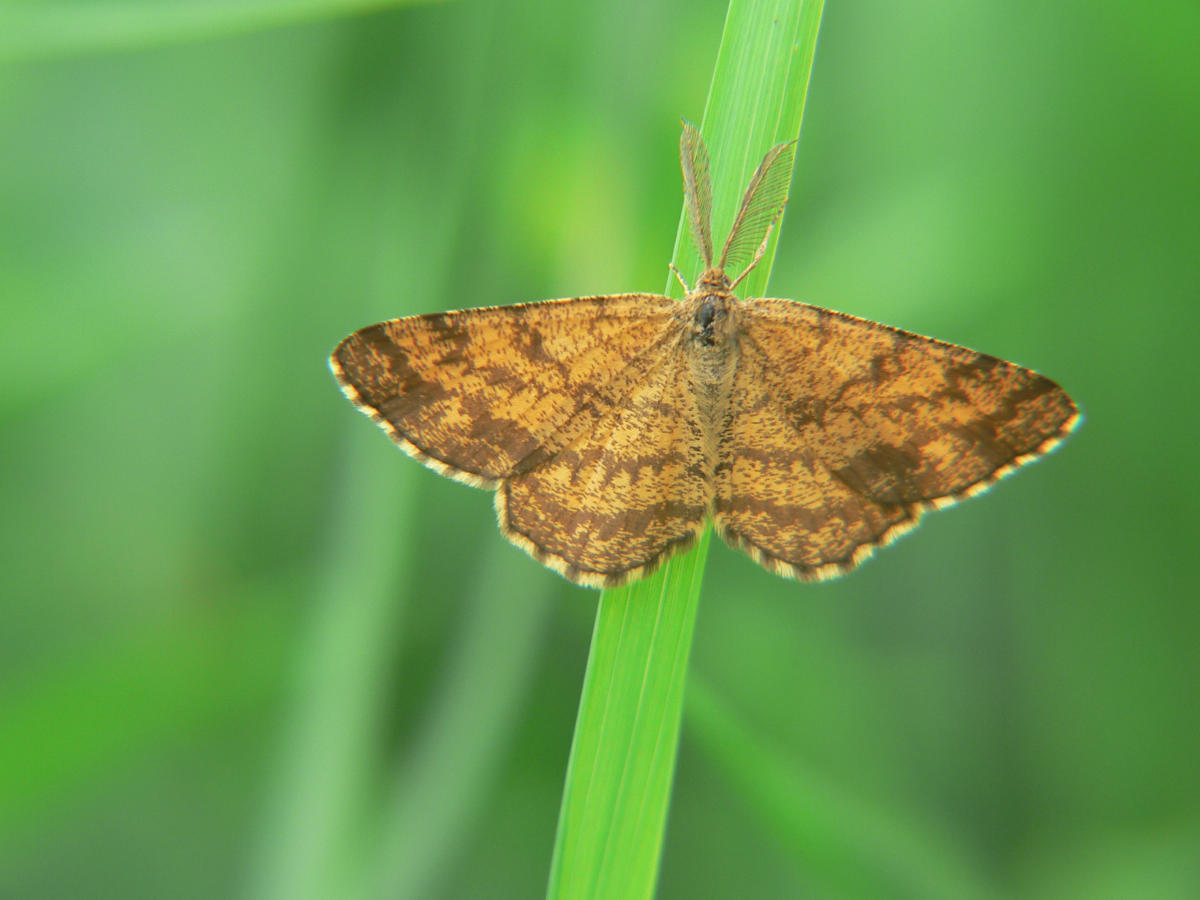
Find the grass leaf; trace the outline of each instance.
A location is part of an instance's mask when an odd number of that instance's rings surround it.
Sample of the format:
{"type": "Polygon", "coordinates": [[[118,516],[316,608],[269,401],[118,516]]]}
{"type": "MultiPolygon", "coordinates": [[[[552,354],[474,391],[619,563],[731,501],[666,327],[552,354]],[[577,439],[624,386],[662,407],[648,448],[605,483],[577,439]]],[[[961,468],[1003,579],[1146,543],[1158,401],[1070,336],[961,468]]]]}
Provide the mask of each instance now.
{"type": "MultiPolygon", "coordinates": [[[[651,897],[657,877],[678,743],[685,677],[710,532],[694,548],[653,576],[634,585],[602,593],[564,790],[548,893],[548,897],[651,897]]],[[[702,127],[712,160],[714,238],[723,242],[747,181],[763,154],[774,145],[798,137],[823,4],[822,0],[733,0],[729,8],[702,127]]],[[[688,240],[685,210],[677,234],[675,262],[693,280],[702,265],[688,240]]],[[[763,261],[745,282],[744,295],[761,295],[767,285],[778,229],[763,261]]],[[[668,284],[668,291],[679,297],[679,285],[668,284]]]]}

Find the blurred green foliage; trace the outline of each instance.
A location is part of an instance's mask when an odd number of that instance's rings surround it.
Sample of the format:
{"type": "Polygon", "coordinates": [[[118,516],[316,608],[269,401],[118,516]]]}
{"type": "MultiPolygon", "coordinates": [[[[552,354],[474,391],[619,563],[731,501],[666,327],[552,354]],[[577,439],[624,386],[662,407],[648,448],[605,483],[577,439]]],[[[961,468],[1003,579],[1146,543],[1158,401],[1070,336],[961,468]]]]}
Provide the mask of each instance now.
{"type": "MultiPolygon", "coordinates": [[[[345,333],[382,318],[446,308],[615,291],[661,290],[679,213],[678,117],[700,115],[725,10],[717,0],[559,4],[535,1],[410,7],[217,39],[11,61],[0,78],[0,570],[0,895],[8,897],[536,896],[543,892],[595,600],[507,546],[493,525],[489,495],[442,480],[400,455],[337,392],[323,359],[345,333]]],[[[1200,515],[1194,407],[1200,180],[1200,14],[1193,3],[892,4],[828,3],[772,292],[882,320],[1029,364],[1061,382],[1085,408],[1086,424],[1063,449],[977,500],[937,516],[848,579],[816,587],[782,581],[715,543],[709,561],[659,895],[872,897],[963,896],[1192,898],[1200,894],[1200,612],[1190,578],[1200,515]]]]}

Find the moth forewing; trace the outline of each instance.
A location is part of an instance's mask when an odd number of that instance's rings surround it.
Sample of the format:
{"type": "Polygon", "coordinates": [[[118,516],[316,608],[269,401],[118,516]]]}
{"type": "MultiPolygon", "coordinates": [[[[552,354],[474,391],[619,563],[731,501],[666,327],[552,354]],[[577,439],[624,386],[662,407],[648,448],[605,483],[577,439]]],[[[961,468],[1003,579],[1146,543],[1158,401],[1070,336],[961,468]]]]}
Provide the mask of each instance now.
{"type": "Polygon", "coordinates": [[[770,229],[778,218],[786,201],[791,177],[796,141],[777,145],[768,151],[751,178],[723,249],[718,267],[730,273],[742,272],[761,251],[770,229]]]}
{"type": "Polygon", "coordinates": [[[684,119],[680,145],[680,152],[685,191],[685,201],[692,238],[703,260],[705,268],[712,267],[713,251],[710,223],[711,199],[711,184],[707,149],[697,128],[684,119]]]}

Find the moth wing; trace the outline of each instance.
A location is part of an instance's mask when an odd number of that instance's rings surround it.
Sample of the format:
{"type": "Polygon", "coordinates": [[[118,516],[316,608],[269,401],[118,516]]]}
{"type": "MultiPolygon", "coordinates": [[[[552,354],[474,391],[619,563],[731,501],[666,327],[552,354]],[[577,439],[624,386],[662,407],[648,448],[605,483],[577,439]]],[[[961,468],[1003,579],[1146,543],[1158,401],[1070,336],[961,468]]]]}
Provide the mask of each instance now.
{"type": "Polygon", "coordinates": [[[627,294],[548,301],[504,307],[472,309],[395,319],[364,328],[345,339],[332,353],[329,365],[347,397],[387,432],[403,450],[441,473],[478,486],[494,487],[500,480],[526,470],[576,438],[592,416],[605,414],[626,384],[630,362],[662,342],[671,319],[672,301],[660,295],[627,294]]]}
{"type": "Polygon", "coordinates": [[[623,393],[572,442],[538,465],[505,480],[497,492],[496,503],[501,528],[509,538],[539,560],[574,581],[596,587],[620,584],[646,575],[673,554],[689,547],[705,525],[711,505],[712,487],[705,463],[703,436],[690,376],[677,340],[661,348],[659,352],[640,357],[623,393]]]}
{"type": "Polygon", "coordinates": [[[848,315],[786,300],[747,300],[743,307],[733,415],[722,451],[722,475],[717,484],[716,522],[726,538],[777,571],[798,577],[821,578],[852,568],[875,548],[912,527],[924,508],[944,506],[984,490],[999,478],[1056,446],[1079,420],[1075,404],[1057,384],[1034,371],[985,354],[848,315]]]}

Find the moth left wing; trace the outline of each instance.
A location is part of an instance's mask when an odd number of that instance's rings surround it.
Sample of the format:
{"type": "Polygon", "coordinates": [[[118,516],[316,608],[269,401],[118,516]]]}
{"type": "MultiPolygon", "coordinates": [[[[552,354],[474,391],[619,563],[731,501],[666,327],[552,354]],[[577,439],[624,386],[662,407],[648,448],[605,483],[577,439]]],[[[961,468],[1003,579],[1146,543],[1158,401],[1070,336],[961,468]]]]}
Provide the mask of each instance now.
{"type": "Polygon", "coordinates": [[[580,437],[537,466],[505,480],[495,495],[499,522],[505,536],[539,560],[575,582],[597,587],[618,585],[646,575],[673,554],[690,547],[704,527],[710,510],[712,491],[706,467],[702,419],[688,366],[677,336],[675,344],[639,360],[636,377],[606,413],[586,429],[580,437]]]}
{"type": "Polygon", "coordinates": [[[397,319],[369,326],[346,338],[331,354],[330,367],[348,398],[385,430],[402,449],[435,470],[471,484],[489,487],[546,459],[604,414],[626,389],[631,361],[662,343],[668,332],[673,302],[662,295],[624,294],[465,310],[397,319]]]}

